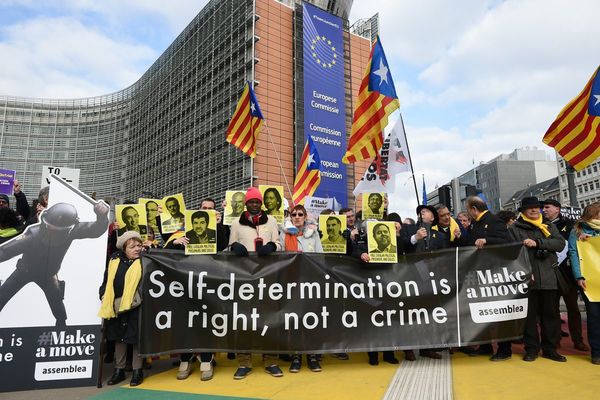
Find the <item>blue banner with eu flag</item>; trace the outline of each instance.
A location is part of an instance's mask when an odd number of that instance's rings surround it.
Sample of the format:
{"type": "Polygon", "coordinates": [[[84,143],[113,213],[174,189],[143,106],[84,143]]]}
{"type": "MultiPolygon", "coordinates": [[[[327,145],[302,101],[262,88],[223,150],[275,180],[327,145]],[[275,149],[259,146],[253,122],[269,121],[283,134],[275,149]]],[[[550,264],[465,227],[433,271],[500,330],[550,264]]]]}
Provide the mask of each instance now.
{"type": "Polygon", "coordinates": [[[347,186],[346,167],[341,161],[346,149],[344,65],[343,36],[343,20],[305,2],[303,6],[303,27],[304,125],[305,143],[310,135],[317,148],[321,161],[321,183],[313,195],[317,197],[335,198],[337,202],[347,206],[347,186]]]}

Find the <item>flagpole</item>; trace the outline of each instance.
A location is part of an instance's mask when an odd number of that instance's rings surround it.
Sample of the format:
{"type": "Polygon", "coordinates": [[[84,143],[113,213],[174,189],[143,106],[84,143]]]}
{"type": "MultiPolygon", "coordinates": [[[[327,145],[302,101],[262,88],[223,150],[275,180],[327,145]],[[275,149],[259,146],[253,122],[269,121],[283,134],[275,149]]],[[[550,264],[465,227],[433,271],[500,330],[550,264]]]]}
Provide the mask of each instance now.
{"type": "Polygon", "coordinates": [[[406,132],[406,130],[404,126],[403,119],[401,113],[400,114],[400,121],[402,125],[404,137],[407,149],[408,156],[410,165],[413,184],[416,196],[417,204],[418,205],[420,205],[420,202],[418,190],[412,162],[412,157],[410,152],[410,148],[408,142],[406,132]]]}
{"type": "Polygon", "coordinates": [[[266,119],[263,120],[263,121],[267,135],[275,153],[284,181],[291,199],[292,199],[293,202],[293,194],[291,190],[285,173],[280,159],[279,154],[272,140],[266,119]]]}
{"type": "MultiPolygon", "coordinates": [[[[255,42],[254,38],[256,34],[256,1],[253,1],[252,8],[252,48],[251,52],[252,56],[251,69],[251,86],[252,90],[254,89],[255,69],[255,42]]],[[[250,156],[250,187],[254,187],[254,158],[250,156]]]]}

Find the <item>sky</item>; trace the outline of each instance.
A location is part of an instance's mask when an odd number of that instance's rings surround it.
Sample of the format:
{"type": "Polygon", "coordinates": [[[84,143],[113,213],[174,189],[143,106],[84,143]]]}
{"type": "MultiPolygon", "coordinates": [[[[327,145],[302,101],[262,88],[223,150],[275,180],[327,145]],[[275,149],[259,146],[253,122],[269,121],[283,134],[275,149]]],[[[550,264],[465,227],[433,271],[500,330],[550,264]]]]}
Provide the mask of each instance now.
{"type": "MultiPolygon", "coordinates": [[[[380,35],[399,98],[420,196],[423,174],[428,192],[479,164],[516,148],[537,146],[554,158],[554,152],[540,141],[561,108],[579,93],[600,63],[600,48],[596,42],[600,36],[600,2],[596,0],[458,0],[354,0],[350,23],[379,13],[380,35]]],[[[37,0],[2,0],[0,8],[0,95],[52,98],[74,98],[101,95],[117,91],[134,83],[160,55],[201,9],[208,0],[170,0],[167,7],[162,0],[37,0]]],[[[400,176],[389,207],[405,216],[413,216],[416,201],[410,173],[400,176]]]]}

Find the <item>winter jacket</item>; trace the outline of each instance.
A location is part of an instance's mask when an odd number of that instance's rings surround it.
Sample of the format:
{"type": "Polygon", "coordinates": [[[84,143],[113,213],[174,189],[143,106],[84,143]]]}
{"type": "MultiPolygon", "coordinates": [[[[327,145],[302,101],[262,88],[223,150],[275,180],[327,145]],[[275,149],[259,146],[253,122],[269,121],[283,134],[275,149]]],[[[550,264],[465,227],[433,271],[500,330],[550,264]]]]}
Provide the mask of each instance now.
{"type": "MultiPolygon", "coordinates": [[[[322,253],[323,251],[319,235],[317,229],[307,229],[305,224],[302,230],[304,234],[297,236],[298,246],[298,251],[303,252],[311,252],[322,253]]],[[[285,231],[280,232],[280,240],[283,250],[286,251],[285,246],[285,231]]]]}
{"type": "Polygon", "coordinates": [[[478,239],[486,239],[486,245],[502,244],[511,242],[511,237],[509,234],[505,223],[496,216],[488,211],[477,221],[473,221],[469,234],[465,237],[461,236],[463,246],[464,245],[474,245],[478,239]]]}
{"type": "MultiPolygon", "coordinates": [[[[577,233],[575,229],[573,229],[569,237],[568,242],[568,254],[572,269],[573,275],[575,279],[579,279],[584,278],[581,273],[580,263],[580,259],[577,247],[577,233]]],[[[583,232],[593,237],[600,236],[600,231],[595,230],[583,222],[582,223],[583,232]]]]}
{"type": "Polygon", "coordinates": [[[533,279],[530,285],[530,289],[535,290],[554,290],[558,289],[556,277],[554,269],[558,265],[556,252],[560,252],[565,246],[564,240],[555,226],[548,219],[542,222],[547,225],[551,235],[547,237],[535,226],[519,218],[509,229],[510,234],[515,241],[522,242],[526,239],[536,240],[537,246],[533,248],[527,248],[530,263],[532,267],[533,279]]]}
{"type": "Polygon", "coordinates": [[[282,251],[282,245],[279,236],[279,229],[275,218],[266,214],[261,212],[258,223],[256,225],[250,222],[246,217],[246,213],[243,213],[238,220],[233,221],[230,231],[229,246],[234,243],[237,242],[245,246],[248,251],[255,251],[255,240],[257,237],[261,237],[264,245],[270,242],[274,243],[276,247],[276,251],[282,251]]]}

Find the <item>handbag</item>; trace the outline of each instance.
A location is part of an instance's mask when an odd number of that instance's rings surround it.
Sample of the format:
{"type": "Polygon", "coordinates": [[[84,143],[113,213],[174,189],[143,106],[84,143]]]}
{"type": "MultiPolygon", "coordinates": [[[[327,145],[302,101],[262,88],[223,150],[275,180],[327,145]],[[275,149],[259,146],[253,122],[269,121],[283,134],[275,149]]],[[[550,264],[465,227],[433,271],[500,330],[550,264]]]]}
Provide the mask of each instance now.
{"type": "Polygon", "coordinates": [[[136,290],[132,301],[130,309],[122,311],[119,311],[120,307],[120,304],[122,300],[122,297],[115,298],[113,303],[114,309],[116,314],[122,314],[140,306],[142,301],[141,293],[137,290],[136,290]]]}

